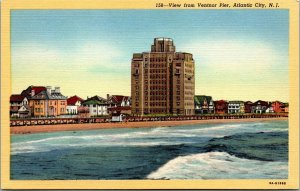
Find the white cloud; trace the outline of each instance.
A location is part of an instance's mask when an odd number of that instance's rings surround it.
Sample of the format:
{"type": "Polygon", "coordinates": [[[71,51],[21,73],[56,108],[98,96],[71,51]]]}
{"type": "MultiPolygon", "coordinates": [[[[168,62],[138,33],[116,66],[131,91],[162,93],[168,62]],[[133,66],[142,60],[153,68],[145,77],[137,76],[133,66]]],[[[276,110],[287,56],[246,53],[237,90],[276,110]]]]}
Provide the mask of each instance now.
{"type": "Polygon", "coordinates": [[[266,43],[253,41],[239,40],[214,39],[212,40],[201,41],[190,43],[187,47],[183,47],[183,50],[193,53],[197,63],[196,64],[201,66],[205,65],[208,69],[212,69],[215,71],[230,72],[239,73],[244,71],[251,72],[264,72],[270,69],[280,61],[282,60],[278,52],[266,43]]]}

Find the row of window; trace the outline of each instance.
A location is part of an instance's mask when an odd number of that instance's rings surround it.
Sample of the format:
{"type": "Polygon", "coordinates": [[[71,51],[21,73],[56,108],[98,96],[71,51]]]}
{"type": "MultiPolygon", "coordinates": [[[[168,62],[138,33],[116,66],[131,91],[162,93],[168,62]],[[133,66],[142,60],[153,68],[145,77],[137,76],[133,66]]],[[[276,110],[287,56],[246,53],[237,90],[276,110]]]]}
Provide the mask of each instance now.
{"type": "Polygon", "coordinates": [[[228,108],[240,108],[240,106],[228,106],[228,108]]]}
{"type": "Polygon", "coordinates": [[[43,108],[35,108],[35,112],[38,113],[42,113],[43,112],[43,108]]]}
{"type": "MultiPolygon", "coordinates": [[[[166,102],[150,102],[149,105],[152,106],[166,106],[167,105],[166,102]]],[[[145,102],[145,106],[148,106],[148,102],[145,102]]]]}
{"type": "MultiPolygon", "coordinates": [[[[160,85],[159,84],[165,85],[167,81],[163,78],[159,78],[161,79],[154,79],[150,80],[150,84],[153,84],[158,85],[156,84],[160,85]]],[[[145,80],[145,84],[148,84],[148,80],[145,80]]]]}
{"type": "MultiPolygon", "coordinates": [[[[48,101],[49,105],[57,105],[57,102],[61,104],[59,105],[66,105],[66,101],[49,101],[49,103],[48,101]]],[[[38,105],[44,105],[44,101],[37,100],[33,102],[35,103],[33,104],[38,105]]]]}
{"type": "Polygon", "coordinates": [[[145,68],[144,73],[148,73],[149,72],[151,74],[156,73],[154,74],[158,73],[162,74],[166,74],[167,70],[168,69],[148,69],[150,70],[146,69],[145,68]]]}
{"type": "Polygon", "coordinates": [[[153,109],[148,109],[150,110],[146,109],[143,111],[146,113],[150,113],[148,112],[153,113],[167,113],[167,109],[160,108],[157,108],[153,109]]]}
{"type": "Polygon", "coordinates": [[[185,69],[185,73],[193,73],[194,71],[190,69],[185,69]]]}
{"type": "MultiPolygon", "coordinates": [[[[149,100],[151,101],[156,100],[160,100],[158,101],[163,100],[161,101],[165,100],[166,100],[166,96],[164,95],[158,95],[149,97],[150,99],[149,100]]],[[[146,95],[145,100],[148,100],[148,97],[146,95]]]]}

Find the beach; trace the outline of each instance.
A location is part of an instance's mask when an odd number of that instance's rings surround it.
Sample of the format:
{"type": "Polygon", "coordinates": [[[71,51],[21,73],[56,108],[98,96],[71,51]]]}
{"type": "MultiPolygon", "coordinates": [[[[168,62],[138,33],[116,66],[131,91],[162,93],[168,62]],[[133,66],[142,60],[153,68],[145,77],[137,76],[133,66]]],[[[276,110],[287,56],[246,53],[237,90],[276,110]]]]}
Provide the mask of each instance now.
{"type": "Polygon", "coordinates": [[[50,132],[65,131],[69,131],[92,130],[98,129],[121,128],[135,128],[158,127],[166,127],[186,125],[199,124],[206,124],[229,123],[253,122],[267,121],[287,120],[287,118],[247,118],[243,119],[221,119],[199,120],[195,120],[173,121],[162,121],[142,122],[138,122],[104,123],[94,123],[72,124],[45,125],[23,126],[10,127],[11,134],[22,134],[43,133],[50,132]]]}

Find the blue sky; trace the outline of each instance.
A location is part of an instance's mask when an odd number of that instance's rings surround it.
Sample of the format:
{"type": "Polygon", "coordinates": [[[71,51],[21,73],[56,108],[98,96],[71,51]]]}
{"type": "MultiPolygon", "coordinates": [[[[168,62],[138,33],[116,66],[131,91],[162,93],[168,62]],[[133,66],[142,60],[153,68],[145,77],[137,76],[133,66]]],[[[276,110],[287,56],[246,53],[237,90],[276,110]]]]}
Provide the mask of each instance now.
{"type": "Polygon", "coordinates": [[[168,37],[173,38],[177,51],[189,52],[193,54],[196,66],[196,94],[212,95],[214,99],[226,99],[255,100],[259,99],[288,101],[289,94],[288,73],[288,10],[282,10],[144,10],[14,10],[11,15],[12,73],[12,93],[18,93],[30,85],[45,85],[60,86],[63,93],[67,96],[78,95],[84,98],[91,95],[121,94],[130,95],[130,67],[132,54],[136,52],[149,51],[155,37],[168,37]]]}

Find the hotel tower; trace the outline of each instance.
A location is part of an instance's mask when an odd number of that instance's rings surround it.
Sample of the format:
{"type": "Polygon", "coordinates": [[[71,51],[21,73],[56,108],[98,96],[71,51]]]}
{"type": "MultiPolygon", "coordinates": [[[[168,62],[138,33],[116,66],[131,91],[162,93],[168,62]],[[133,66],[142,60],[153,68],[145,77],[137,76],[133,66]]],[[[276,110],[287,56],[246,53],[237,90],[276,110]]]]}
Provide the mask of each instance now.
{"type": "Polygon", "coordinates": [[[149,114],[170,114],[193,115],[194,111],[195,78],[195,70],[193,56],[192,54],[183,52],[176,52],[173,40],[169,38],[155,38],[150,52],[134,53],[133,56],[131,66],[131,85],[132,107],[132,114],[140,115],[149,114]]]}

